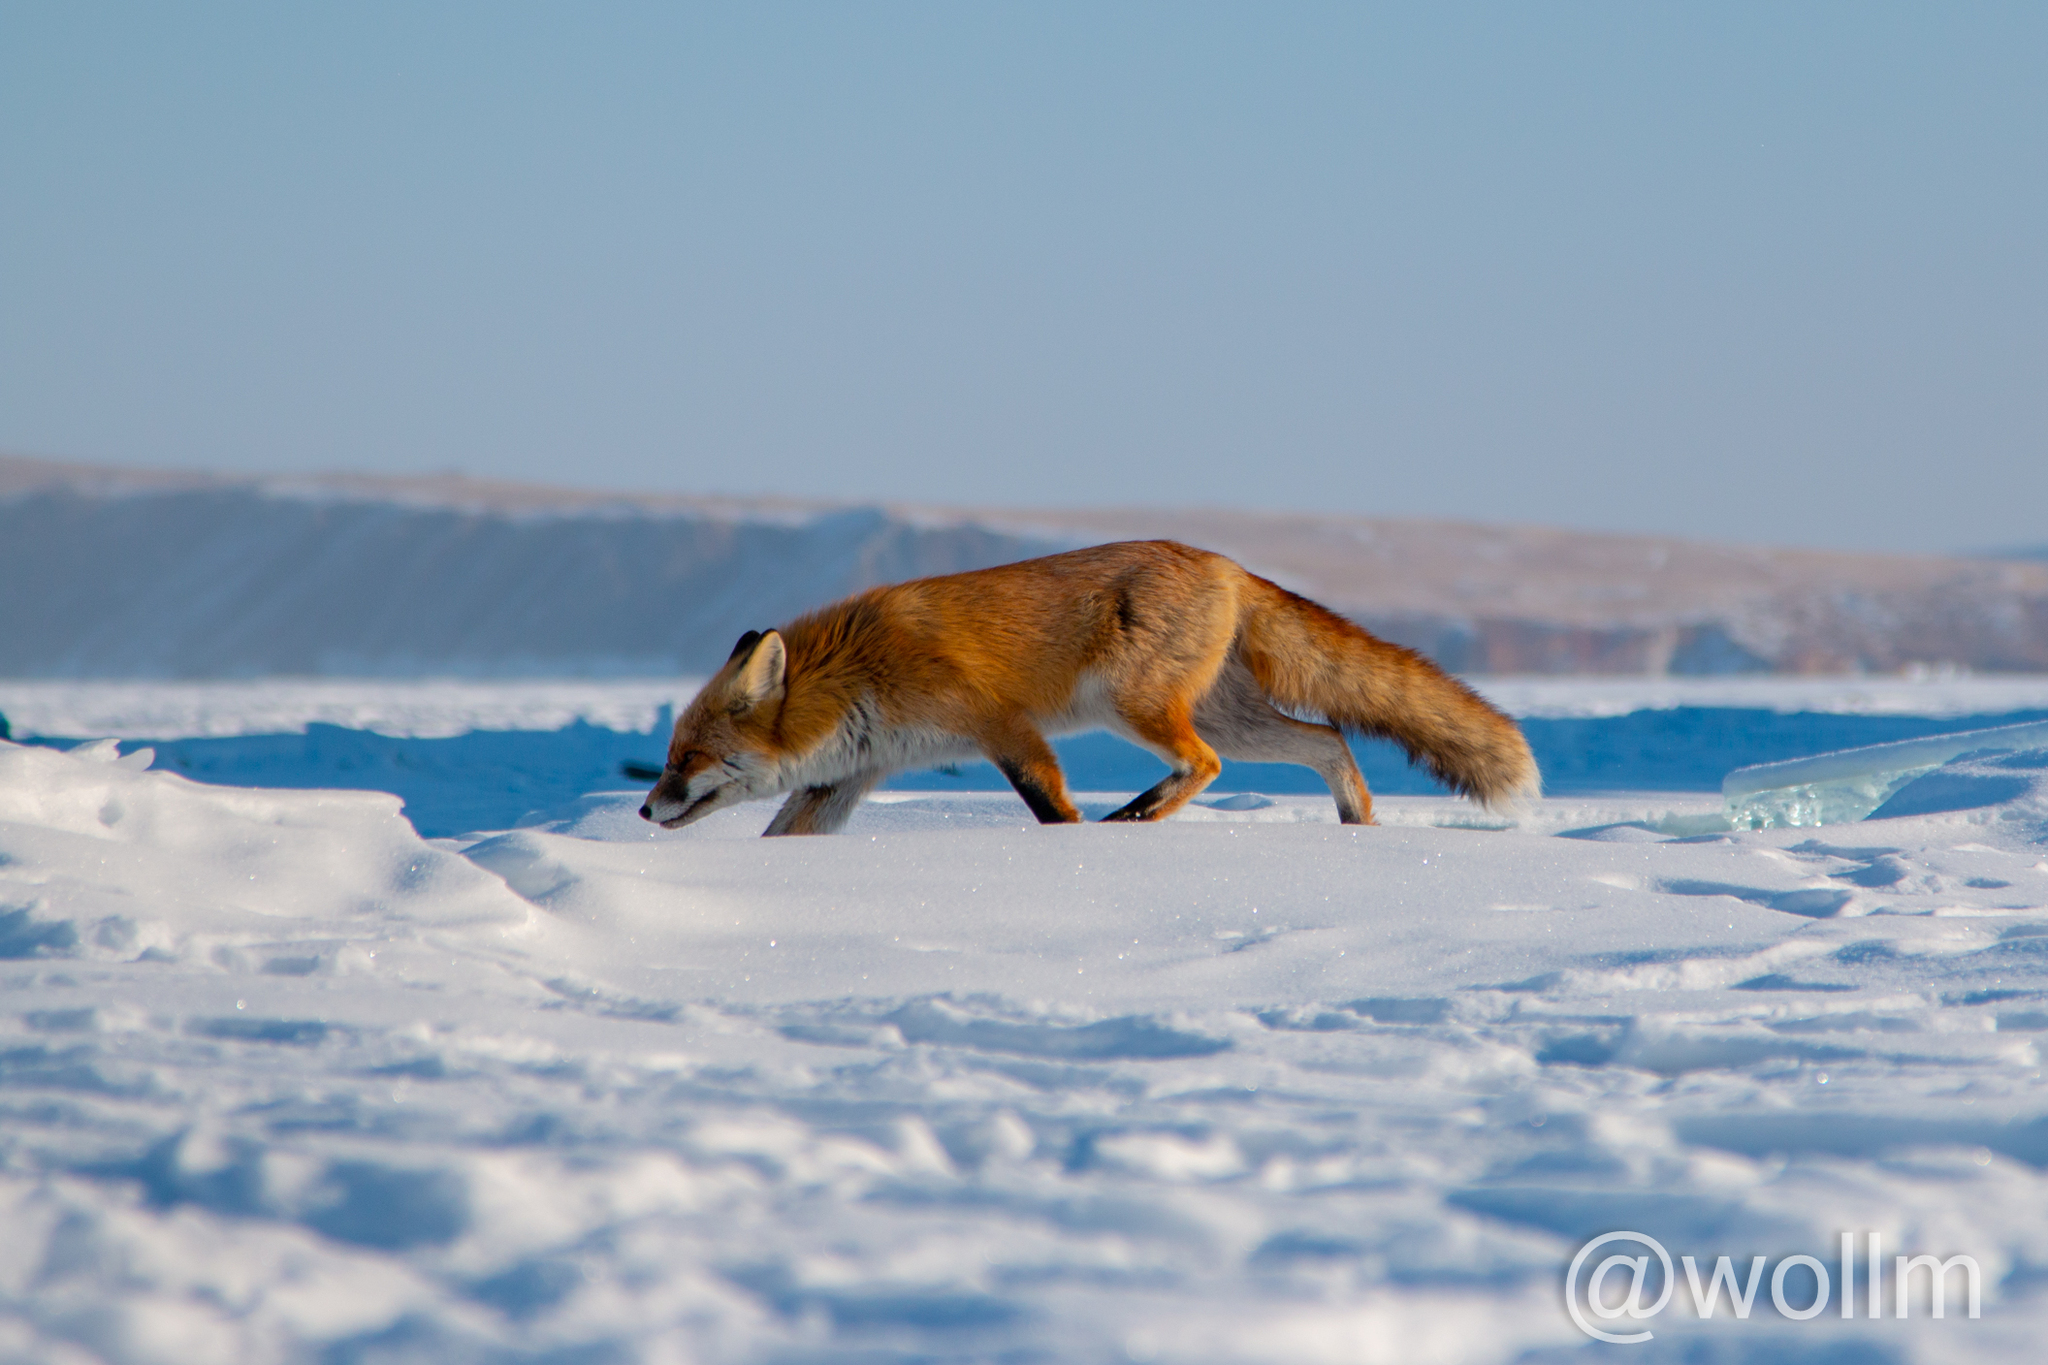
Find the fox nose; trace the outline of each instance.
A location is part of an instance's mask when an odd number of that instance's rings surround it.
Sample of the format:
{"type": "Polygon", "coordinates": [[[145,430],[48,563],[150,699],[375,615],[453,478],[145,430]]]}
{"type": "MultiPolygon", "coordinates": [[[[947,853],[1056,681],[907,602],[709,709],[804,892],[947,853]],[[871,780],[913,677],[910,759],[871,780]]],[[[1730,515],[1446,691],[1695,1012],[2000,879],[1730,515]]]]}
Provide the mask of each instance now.
{"type": "Polygon", "coordinates": [[[643,804],[639,811],[641,818],[651,821],[653,818],[653,813],[650,804],[643,804]]]}

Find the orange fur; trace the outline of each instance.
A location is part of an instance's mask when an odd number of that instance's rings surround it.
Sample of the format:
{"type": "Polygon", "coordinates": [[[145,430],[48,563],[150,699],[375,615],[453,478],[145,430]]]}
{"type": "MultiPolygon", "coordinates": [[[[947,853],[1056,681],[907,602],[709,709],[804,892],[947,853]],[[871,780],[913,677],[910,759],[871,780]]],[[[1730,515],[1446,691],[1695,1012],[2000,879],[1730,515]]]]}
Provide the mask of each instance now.
{"type": "Polygon", "coordinates": [[[752,631],[676,722],[667,766],[641,813],[672,828],[742,800],[791,792],[768,833],[830,832],[889,772],[978,755],[994,760],[1042,821],[1078,820],[1046,734],[1107,727],[1166,759],[1170,774],[1108,819],[1160,819],[1178,809],[1215,778],[1224,757],[1305,763],[1323,774],[1346,821],[1370,822],[1370,797],[1339,730],[1391,738],[1452,788],[1489,804],[1517,801],[1538,791],[1537,768],[1515,723],[1417,653],[1389,643],[1215,554],[1166,540],[1105,545],[994,568],[872,589],[758,637],[752,631]]]}

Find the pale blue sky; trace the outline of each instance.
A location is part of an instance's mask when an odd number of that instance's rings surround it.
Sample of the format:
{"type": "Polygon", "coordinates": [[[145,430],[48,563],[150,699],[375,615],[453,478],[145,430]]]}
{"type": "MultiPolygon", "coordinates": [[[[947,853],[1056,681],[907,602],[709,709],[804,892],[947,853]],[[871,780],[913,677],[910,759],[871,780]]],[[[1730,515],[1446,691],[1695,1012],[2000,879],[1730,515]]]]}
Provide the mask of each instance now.
{"type": "Polygon", "coordinates": [[[1203,503],[1545,523],[1747,540],[1917,551],[2048,540],[2048,7],[1880,4],[1372,6],[1018,5],[64,5],[0,2],[0,450],[62,458],[252,470],[440,470],[627,488],[989,503],[1203,503]]]}

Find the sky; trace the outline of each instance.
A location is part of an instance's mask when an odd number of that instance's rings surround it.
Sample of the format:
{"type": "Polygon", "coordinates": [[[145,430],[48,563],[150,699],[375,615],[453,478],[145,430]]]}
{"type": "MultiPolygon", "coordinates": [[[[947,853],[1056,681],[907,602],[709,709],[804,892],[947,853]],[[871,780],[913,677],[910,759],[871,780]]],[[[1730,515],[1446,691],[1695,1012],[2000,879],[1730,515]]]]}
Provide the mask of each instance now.
{"type": "Polygon", "coordinates": [[[1951,4],[1163,5],[1115,4],[0,4],[0,452],[120,464],[253,471],[447,472],[609,488],[1007,505],[1192,504],[1510,522],[1872,550],[1947,551],[2048,541],[2048,6],[1951,4]]]}

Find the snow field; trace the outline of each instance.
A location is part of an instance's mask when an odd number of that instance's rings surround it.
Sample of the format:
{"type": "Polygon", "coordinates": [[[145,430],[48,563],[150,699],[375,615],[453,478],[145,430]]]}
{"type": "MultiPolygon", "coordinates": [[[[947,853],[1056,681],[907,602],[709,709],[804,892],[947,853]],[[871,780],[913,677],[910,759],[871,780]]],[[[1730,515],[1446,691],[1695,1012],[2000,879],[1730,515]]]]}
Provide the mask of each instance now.
{"type": "Polygon", "coordinates": [[[1880,1232],[1890,1249],[1974,1255],[1985,1270],[1985,1318],[1787,1321],[1762,1302],[1747,1321],[1665,1313],[1638,1359],[2031,1361],[2048,1318],[2048,1102],[2039,1047],[2048,1012],[2048,773],[2038,752],[1958,760],[1895,794],[1896,819],[1672,840],[1658,825],[1719,806],[1712,794],[1548,800],[1506,830],[1459,801],[1384,797],[1378,829],[1335,826],[1327,798],[1222,797],[1162,826],[1038,828],[1007,795],[884,793],[837,839],[758,841],[767,803],[662,833],[633,816],[639,793],[589,795],[507,831],[422,841],[386,794],[212,787],[139,767],[140,755],[0,745],[0,1264],[0,1360],[142,1362],[1121,1360],[1479,1362],[1579,1358],[1559,1281],[1578,1245],[1616,1227],[1653,1233],[1676,1254],[1832,1258],[1841,1231],[1880,1232]]]}
{"type": "Polygon", "coordinates": [[[105,736],[162,739],[303,733],[309,725],[323,724],[396,737],[445,738],[482,730],[548,731],[579,722],[621,731],[647,731],[664,705],[679,706],[693,696],[702,679],[480,681],[445,679],[406,681],[269,678],[244,682],[153,680],[0,680],[0,715],[7,716],[17,739],[32,736],[105,736]]]}

